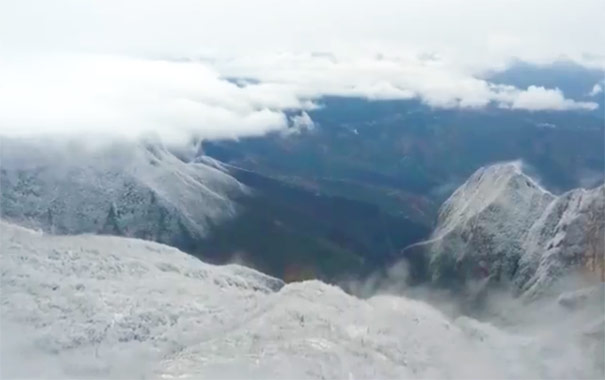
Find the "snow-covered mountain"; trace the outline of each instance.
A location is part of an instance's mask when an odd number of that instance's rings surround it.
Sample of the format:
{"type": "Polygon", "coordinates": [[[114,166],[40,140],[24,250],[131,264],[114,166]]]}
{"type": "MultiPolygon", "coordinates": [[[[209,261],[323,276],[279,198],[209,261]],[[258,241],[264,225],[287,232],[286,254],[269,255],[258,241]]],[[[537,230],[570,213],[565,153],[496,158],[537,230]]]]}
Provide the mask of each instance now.
{"type": "Polygon", "coordinates": [[[599,341],[576,329],[548,329],[538,334],[519,329],[513,334],[489,324],[465,317],[451,318],[425,303],[398,296],[375,296],[364,300],[348,295],[338,288],[316,281],[287,284],[238,265],[211,266],[171,247],[136,239],[91,235],[53,236],[1,222],[1,354],[1,377],[51,377],[204,378],[564,378],[601,377],[604,373],[593,352],[599,341]]]}
{"type": "Polygon", "coordinates": [[[605,185],[589,190],[577,189],[558,196],[551,194],[522,172],[520,162],[512,162],[481,168],[470,177],[441,207],[437,226],[430,240],[407,249],[420,251],[430,259],[429,271],[433,281],[459,285],[470,279],[487,279],[500,282],[510,282],[516,292],[526,297],[533,297],[547,289],[552,282],[565,274],[578,273],[604,280],[605,185]]]}
{"type": "Polygon", "coordinates": [[[237,207],[232,199],[246,192],[246,187],[224,172],[202,162],[186,163],[174,156],[159,143],[129,142],[82,146],[78,143],[42,140],[9,139],[3,138],[0,142],[0,182],[1,186],[0,207],[2,218],[27,226],[51,232],[68,234],[88,232],[132,236],[171,244],[186,248],[206,233],[210,222],[219,222],[234,215],[237,207]]]}

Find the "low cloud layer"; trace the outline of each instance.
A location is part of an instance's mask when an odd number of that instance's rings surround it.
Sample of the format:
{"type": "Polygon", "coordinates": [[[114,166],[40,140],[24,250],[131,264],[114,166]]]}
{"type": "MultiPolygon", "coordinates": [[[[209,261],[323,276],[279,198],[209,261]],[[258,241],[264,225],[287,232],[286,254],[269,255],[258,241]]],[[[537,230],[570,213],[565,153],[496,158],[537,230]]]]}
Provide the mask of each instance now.
{"type": "Polygon", "coordinates": [[[56,56],[35,60],[11,62],[2,66],[2,86],[0,90],[0,107],[4,110],[0,115],[0,133],[16,136],[35,134],[110,134],[130,138],[150,133],[158,134],[167,141],[179,142],[198,135],[207,138],[233,137],[260,134],[285,127],[288,121],[281,110],[286,107],[300,108],[299,100],[280,97],[279,90],[267,86],[241,87],[220,78],[219,74],[203,64],[183,63],[104,56],[56,56]]]}
{"type": "Polygon", "coordinates": [[[594,102],[580,102],[565,98],[560,89],[531,86],[525,90],[505,85],[496,85],[479,78],[458,66],[456,61],[434,57],[419,56],[412,54],[399,55],[387,57],[383,55],[371,56],[338,57],[332,54],[280,54],[271,56],[241,58],[212,62],[230,76],[251,77],[263,82],[280,83],[296,91],[298,95],[309,98],[315,98],[325,95],[358,96],[373,99],[403,99],[418,98],[429,106],[441,108],[481,108],[493,103],[503,108],[522,109],[534,111],[545,110],[593,110],[599,106],[594,102]]]}
{"type": "Polygon", "coordinates": [[[595,102],[580,102],[565,98],[562,92],[558,89],[547,89],[543,87],[533,86],[529,86],[527,90],[518,92],[512,97],[512,101],[509,106],[514,109],[521,109],[533,111],[546,110],[559,110],[557,111],[580,109],[593,110],[599,107],[595,102]]]}
{"type": "Polygon", "coordinates": [[[315,107],[318,99],[326,95],[357,96],[373,99],[406,99],[417,98],[429,106],[443,108],[479,108],[494,104],[503,108],[530,110],[590,110],[597,107],[596,103],[568,100],[560,90],[531,86],[527,89],[493,84],[464,73],[446,62],[412,57],[353,57],[337,58],[333,55],[287,54],[205,61],[201,60],[182,61],[134,58],[111,55],[55,54],[13,57],[0,62],[0,109],[0,135],[16,136],[80,134],[107,134],[132,139],[147,134],[159,135],[166,142],[183,143],[192,138],[215,139],[260,135],[290,127],[297,129],[314,125],[305,111],[315,107]],[[285,111],[294,111],[299,115],[288,118],[285,111]],[[235,78],[254,78],[246,82],[227,78],[235,78]]]}

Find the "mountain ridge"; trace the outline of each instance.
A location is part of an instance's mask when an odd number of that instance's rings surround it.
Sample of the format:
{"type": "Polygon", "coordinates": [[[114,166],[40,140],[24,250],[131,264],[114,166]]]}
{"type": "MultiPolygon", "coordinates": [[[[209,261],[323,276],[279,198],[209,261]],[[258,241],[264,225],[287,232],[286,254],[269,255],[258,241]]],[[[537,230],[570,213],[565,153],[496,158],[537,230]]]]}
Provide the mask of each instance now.
{"type": "Polygon", "coordinates": [[[233,197],[247,192],[247,188],[225,173],[202,163],[184,163],[160,144],[126,143],[94,148],[50,141],[14,140],[3,140],[0,155],[2,162],[1,176],[2,190],[1,203],[2,217],[28,226],[58,233],[109,233],[146,238],[176,245],[186,244],[186,239],[205,236],[210,223],[234,217],[237,210],[233,197]]]}
{"type": "MultiPolygon", "coordinates": [[[[65,236],[49,235],[0,221],[3,271],[0,275],[3,297],[0,307],[2,337],[0,370],[3,377],[108,378],[112,377],[157,378],[241,377],[281,378],[402,377],[408,378],[492,376],[521,377],[588,378],[601,376],[602,372],[596,340],[585,334],[582,323],[557,332],[556,336],[528,331],[512,333],[490,324],[464,316],[452,317],[421,301],[393,295],[376,295],[367,299],[360,299],[347,294],[337,287],[314,280],[288,284],[250,269],[236,265],[218,266],[207,264],[172,247],[132,238],[87,235],[65,236]]],[[[570,294],[567,303],[578,298],[570,294]]]]}
{"type": "Polygon", "coordinates": [[[559,277],[582,268],[603,280],[603,238],[605,219],[604,211],[605,185],[590,189],[574,189],[556,197],[523,172],[521,163],[517,161],[488,166],[479,169],[445,201],[440,209],[437,226],[428,240],[406,248],[402,254],[412,257],[425,256],[429,262],[427,271],[432,282],[459,286],[469,280],[487,278],[492,282],[511,283],[515,293],[528,298],[536,297],[559,277]]]}

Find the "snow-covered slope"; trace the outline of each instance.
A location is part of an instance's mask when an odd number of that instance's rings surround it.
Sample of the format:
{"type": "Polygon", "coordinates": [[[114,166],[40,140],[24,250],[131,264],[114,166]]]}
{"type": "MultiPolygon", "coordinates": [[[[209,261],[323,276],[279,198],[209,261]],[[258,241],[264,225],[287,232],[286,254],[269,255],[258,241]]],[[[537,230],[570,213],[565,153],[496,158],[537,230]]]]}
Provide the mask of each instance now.
{"type": "Polygon", "coordinates": [[[235,213],[236,207],[232,199],[246,191],[245,187],[227,174],[203,163],[184,163],[157,143],[117,143],[83,146],[73,142],[69,143],[56,141],[12,139],[3,138],[0,142],[0,186],[0,209],[4,219],[55,233],[72,233],[95,232],[139,237],[185,247],[206,233],[209,223],[222,221],[235,213]]]}
{"type": "Polygon", "coordinates": [[[605,185],[591,190],[578,189],[556,196],[545,190],[521,171],[520,163],[514,162],[481,168],[446,201],[440,211],[438,225],[430,240],[413,248],[422,249],[431,258],[430,269],[433,280],[458,284],[470,279],[485,278],[502,282],[512,281],[515,290],[529,297],[541,292],[562,275],[580,269],[603,280],[605,217],[605,185]]]}
{"type": "Polygon", "coordinates": [[[211,266],[168,246],[134,239],[89,235],[67,236],[46,235],[2,222],[0,238],[1,256],[1,375],[6,378],[21,376],[43,378],[59,377],[196,378],[546,378],[602,377],[602,368],[595,364],[586,344],[579,344],[586,337],[571,330],[541,335],[513,335],[491,325],[463,317],[452,320],[428,304],[396,296],[377,296],[363,300],[348,295],[338,288],[316,281],[288,284],[239,266],[211,266]]]}
{"type": "Polygon", "coordinates": [[[280,281],[241,266],[211,266],[174,248],[141,240],[94,235],[60,236],[47,235],[1,222],[1,326],[2,369],[5,379],[21,374],[42,378],[57,376],[83,377],[89,375],[133,378],[148,372],[153,363],[188,346],[219,335],[240,323],[240,317],[262,311],[261,300],[284,284],[280,281]],[[31,365],[39,359],[40,365],[31,365]]]}

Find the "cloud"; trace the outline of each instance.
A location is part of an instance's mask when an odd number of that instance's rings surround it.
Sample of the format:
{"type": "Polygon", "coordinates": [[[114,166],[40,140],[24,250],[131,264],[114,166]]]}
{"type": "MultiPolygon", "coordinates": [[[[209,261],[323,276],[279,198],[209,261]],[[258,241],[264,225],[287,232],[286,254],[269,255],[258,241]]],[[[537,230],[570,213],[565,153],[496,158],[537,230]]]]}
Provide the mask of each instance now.
{"type": "Polygon", "coordinates": [[[0,114],[0,134],[14,136],[106,133],[126,138],[135,138],[148,133],[156,133],[166,142],[181,143],[193,136],[201,138],[227,138],[262,134],[286,127],[288,122],[282,110],[286,108],[304,108],[304,104],[278,86],[264,85],[252,85],[243,88],[223,79],[208,66],[196,63],[147,60],[110,56],[76,56],[54,56],[0,64],[0,107],[4,110],[0,114]]]}
{"type": "Polygon", "coordinates": [[[592,89],[589,93],[588,95],[592,97],[593,97],[603,92],[603,86],[599,83],[598,83],[594,85],[592,89]]]}
{"type": "Polygon", "coordinates": [[[311,130],[315,128],[315,123],[307,113],[303,111],[300,115],[296,115],[291,118],[291,127],[288,131],[288,133],[299,133],[306,130],[311,130]]]}
{"type": "Polygon", "coordinates": [[[434,57],[428,60],[414,54],[386,55],[365,57],[329,55],[281,53],[273,56],[236,58],[212,61],[218,70],[230,76],[251,77],[262,82],[280,83],[290,88],[301,96],[313,99],[324,95],[357,96],[372,99],[406,99],[417,98],[429,106],[441,108],[481,108],[493,103],[503,108],[522,109],[534,111],[543,110],[592,110],[598,107],[597,103],[587,102],[578,102],[565,98],[560,90],[531,86],[525,90],[505,85],[495,85],[462,70],[453,61],[434,57]]]}
{"type": "Polygon", "coordinates": [[[180,144],[196,139],[218,139],[260,135],[292,126],[297,130],[313,126],[313,121],[305,111],[315,107],[315,101],[325,95],[356,96],[371,99],[419,99],[429,106],[441,108],[481,108],[493,103],[504,108],[532,110],[591,110],[597,107],[596,103],[580,102],[565,98],[560,90],[531,86],[524,91],[511,86],[495,85],[461,70],[454,64],[442,59],[427,60],[413,55],[366,57],[283,53],[210,60],[168,60],[92,54],[62,54],[20,55],[0,60],[0,135],[17,136],[83,134],[106,134],[130,139],[149,134],[156,134],[167,143],[180,144]],[[225,78],[249,78],[243,81],[225,78]],[[293,112],[298,115],[288,117],[293,112]]]}
{"type": "Polygon", "coordinates": [[[552,110],[557,110],[561,111],[566,110],[594,110],[598,108],[598,104],[591,102],[580,102],[568,99],[564,97],[562,92],[558,89],[547,89],[543,87],[533,86],[529,86],[527,90],[519,92],[514,98],[509,106],[513,109],[521,109],[533,111],[552,110]]]}

